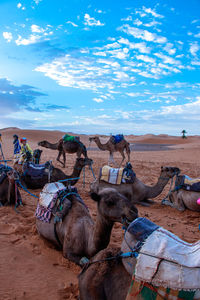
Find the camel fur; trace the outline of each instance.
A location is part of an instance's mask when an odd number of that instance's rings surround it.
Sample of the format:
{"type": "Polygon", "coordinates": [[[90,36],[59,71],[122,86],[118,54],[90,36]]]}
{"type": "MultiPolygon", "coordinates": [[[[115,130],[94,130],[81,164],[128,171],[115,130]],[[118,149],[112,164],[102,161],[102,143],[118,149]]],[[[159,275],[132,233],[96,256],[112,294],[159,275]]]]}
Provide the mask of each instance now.
{"type": "Polygon", "coordinates": [[[161,193],[168,182],[168,181],[180,171],[178,168],[174,167],[161,167],[161,170],[160,175],[157,182],[154,186],[148,186],[146,185],[136,177],[134,182],[132,183],[122,183],[118,185],[114,185],[110,183],[97,179],[92,183],[90,188],[91,192],[95,192],[97,193],[103,188],[108,187],[112,187],[116,189],[122,194],[128,198],[134,203],[138,203],[146,206],[154,202],[150,200],[148,200],[156,197],[161,193]]]}
{"type": "Polygon", "coordinates": [[[130,146],[128,142],[124,139],[122,140],[118,143],[114,144],[112,140],[112,136],[105,144],[102,144],[99,137],[97,136],[94,137],[90,137],[89,140],[90,142],[93,141],[97,144],[98,148],[103,151],[109,151],[110,154],[108,164],[110,161],[116,164],[114,160],[113,155],[114,152],[118,152],[121,154],[122,158],[120,165],[121,166],[125,158],[124,151],[126,151],[128,159],[128,162],[130,162],[130,146]]]}
{"type": "MultiPolygon", "coordinates": [[[[68,214],[63,218],[62,222],[57,223],[56,227],[57,235],[62,245],[63,256],[79,265],[81,257],[87,257],[89,258],[93,256],[99,251],[107,247],[109,243],[112,229],[115,222],[118,222],[128,224],[127,221],[131,221],[137,218],[138,212],[136,207],[126,198],[114,189],[107,188],[98,193],[92,193],[91,198],[97,202],[97,213],[96,222],[94,222],[87,208],[77,200],[77,196],[73,194],[69,196],[72,203],[71,209],[70,209],[68,214]]],[[[52,218],[49,224],[36,219],[36,224],[39,234],[51,242],[55,245],[59,245],[54,232],[54,219],[52,218]]]]}
{"type": "Polygon", "coordinates": [[[38,142],[38,145],[42,147],[48,148],[54,150],[58,150],[57,162],[58,160],[62,165],[65,169],[66,157],[66,153],[71,153],[69,154],[75,153],[77,154],[77,158],[80,158],[82,153],[85,158],[89,157],[87,155],[87,151],[85,146],[82,142],[77,139],[78,140],[72,141],[60,142],[60,141],[54,144],[47,141],[46,140],[38,142]],[[63,157],[63,162],[60,160],[61,154],[63,157]]]}
{"type": "Polygon", "coordinates": [[[21,196],[17,186],[15,186],[15,179],[17,175],[15,171],[13,170],[12,170],[8,172],[7,173],[6,177],[0,185],[0,206],[9,205],[15,205],[16,203],[16,199],[19,204],[21,201],[21,196]]]}

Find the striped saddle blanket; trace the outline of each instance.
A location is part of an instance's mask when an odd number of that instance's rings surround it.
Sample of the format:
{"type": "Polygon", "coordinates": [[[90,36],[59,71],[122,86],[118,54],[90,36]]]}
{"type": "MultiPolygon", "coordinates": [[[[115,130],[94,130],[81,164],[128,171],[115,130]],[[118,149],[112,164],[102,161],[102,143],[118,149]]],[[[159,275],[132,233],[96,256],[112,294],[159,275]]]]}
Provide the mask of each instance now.
{"type": "Polygon", "coordinates": [[[132,167],[129,162],[129,167],[126,166],[125,168],[113,168],[109,166],[106,165],[101,168],[100,170],[99,179],[103,181],[105,181],[109,183],[118,185],[122,183],[133,183],[135,179],[136,175],[134,171],[133,172],[132,167]]]}
{"type": "Polygon", "coordinates": [[[27,162],[23,164],[23,175],[25,176],[29,176],[34,179],[39,179],[43,177],[45,174],[47,177],[49,170],[50,172],[52,167],[51,165],[51,161],[49,161],[44,164],[36,164],[32,162],[27,162]]]}

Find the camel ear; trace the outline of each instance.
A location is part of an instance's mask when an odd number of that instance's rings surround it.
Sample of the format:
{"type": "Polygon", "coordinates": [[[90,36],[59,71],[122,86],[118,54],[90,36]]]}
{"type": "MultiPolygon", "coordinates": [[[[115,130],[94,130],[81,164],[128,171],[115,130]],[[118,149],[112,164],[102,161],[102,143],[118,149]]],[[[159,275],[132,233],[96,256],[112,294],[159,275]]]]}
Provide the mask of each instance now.
{"type": "Polygon", "coordinates": [[[101,198],[100,195],[96,194],[98,193],[93,192],[89,194],[91,195],[90,196],[94,201],[99,202],[101,198]]]}

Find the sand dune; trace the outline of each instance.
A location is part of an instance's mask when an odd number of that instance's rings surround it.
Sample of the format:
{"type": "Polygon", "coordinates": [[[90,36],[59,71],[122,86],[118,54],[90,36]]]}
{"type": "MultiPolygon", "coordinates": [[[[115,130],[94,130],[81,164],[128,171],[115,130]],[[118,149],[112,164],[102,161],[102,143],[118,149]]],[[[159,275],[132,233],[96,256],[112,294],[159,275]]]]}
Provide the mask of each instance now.
{"type": "MultiPolygon", "coordinates": [[[[0,256],[0,299],[8,300],[15,299],[23,299],[32,300],[47,299],[51,300],[60,299],[77,299],[78,291],[77,278],[80,268],[62,257],[61,252],[56,249],[49,243],[43,240],[38,234],[36,230],[34,216],[37,200],[26,193],[22,191],[23,200],[25,205],[19,209],[20,213],[18,214],[10,207],[6,207],[0,208],[0,241],[1,245],[0,256]]],[[[200,177],[200,163],[198,159],[199,155],[200,140],[200,136],[188,137],[185,141],[178,137],[162,135],[156,136],[151,134],[143,136],[125,136],[130,143],[149,144],[172,144],[172,150],[166,151],[144,151],[131,152],[131,162],[138,177],[145,183],[149,185],[155,184],[160,172],[160,166],[165,165],[178,166],[182,172],[192,177],[200,177]]],[[[200,239],[200,234],[198,226],[200,222],[200,217],[199,213],[188,211],[182,213],[174,209],[161,206],[160,202],[168,192],[169,188],[169,183],[162,193],[156,199],[156,204],[148,208],[146,207],[138,206],[140,216],[148,218],[176,234],[181,238],[189,242],[194,242],[200,239]]],[[[13,151],[12,136],[15,133],[21,137],[26,136],[30,145],[34,149],[38,148],[37,142],[41,140],[46,139],[51,142],[55,142],[65,133],[58,131],[30,130],[25,130],[13,128],[0,130],[2,134],[4,155],[7,159],[11,159],[13,151]]],[[[89,186],[93,179],[91,171],[86,168],[86,184],[83,188],[83,176],[76,186],[80,194],[88,206],[93,217],[96,218],[96,204],[88,197],[89,186]]],[[[108,157],[108,152],[88,150],[88,156],[94,160],[93,168],[96,175],[97,175],[101,166],[107,163],[108,157]]],[[[110,245],[113,246],[120,246],[123,236],[122,226],[118,224],[114,228],[110,245]]],[[[43,148],[42,158],[42,162],[52,159],[55,166],[60,167],[56,160],[57,151],[43,148]]],[[[75,159],[75,155],[67,155],[67,165],[65,172],[70,175],[75,159]]],[[[74,133],[79,136],[87,148],[89,145],[89,140],[87,135],[81,135],[74,133]]],[[[115,157],[118,162],[121,160],[120,155],[116,153],[115,157]]],[[[40,189],[32,192],[39,196],[40,189]]],[[[102,142],[106,141],[109,137],[104,136],[102,142]]]]}

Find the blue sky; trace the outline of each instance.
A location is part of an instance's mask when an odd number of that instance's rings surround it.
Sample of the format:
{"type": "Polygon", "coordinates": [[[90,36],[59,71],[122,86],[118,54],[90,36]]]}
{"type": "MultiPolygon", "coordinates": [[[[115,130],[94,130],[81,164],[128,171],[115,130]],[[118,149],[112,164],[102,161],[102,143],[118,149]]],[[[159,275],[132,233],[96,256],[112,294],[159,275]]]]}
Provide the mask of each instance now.
{"type": "Polygon", "coordinates": [[[69,132],[92,134],[98,133],[103,134],[117,133],[132,134],[143,134],[147,133],[180,135],[181,130],[185,128],[189,135],[199,134],[200,108],[200,0],[151,1],[125,0],[94,1],[82,0],[18,0],[0,0],[1,17],[0,22],[0,106],[0,128],[12,126],[29,129],[54,129],[69,132]]]}

